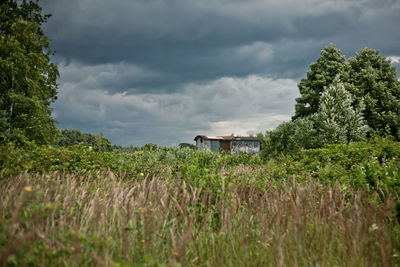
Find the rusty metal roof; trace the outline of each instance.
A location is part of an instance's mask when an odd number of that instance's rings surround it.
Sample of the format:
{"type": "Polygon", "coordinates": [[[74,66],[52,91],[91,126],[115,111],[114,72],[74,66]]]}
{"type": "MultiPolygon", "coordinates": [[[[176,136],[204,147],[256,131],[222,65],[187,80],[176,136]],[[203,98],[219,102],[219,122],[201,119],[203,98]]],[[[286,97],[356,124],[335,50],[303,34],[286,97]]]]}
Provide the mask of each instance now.
{"type": "Polygon", "coordinates": [[[234,136],[209,136],[199,135],[194,138],[195,141],[200,138],[200,139],[205,140],[209,140],[230,141],[234,140],[235,141],[241,141],[239,140],[248,141],[261,141],[261,139],[257,137],[252,137],[246,136],[248,137],[234,136]]]}

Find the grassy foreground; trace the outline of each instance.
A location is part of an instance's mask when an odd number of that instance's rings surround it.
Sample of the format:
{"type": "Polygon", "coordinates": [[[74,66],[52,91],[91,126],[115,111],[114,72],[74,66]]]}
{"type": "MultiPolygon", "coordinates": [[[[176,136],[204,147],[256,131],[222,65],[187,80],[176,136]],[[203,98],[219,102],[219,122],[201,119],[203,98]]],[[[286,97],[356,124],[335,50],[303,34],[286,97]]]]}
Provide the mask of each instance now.
{"type": "MultiPolygon", "coordinates": [[[[107,170],[79,172],[49,169],[41,172],[25,170],[19,174],[3,174],[0,184],[0,266],[222,266],[400,266],[400,231],[399,214],[395,212],[399,201],[397,186],[398,155],[394,144],[389,150],[385,149],[385,159],[380,159],[379,147],[374,145],[375,157],[363,159],[364,154],[347,157],[344,147],[327,150],[313,151],[299,159],[286,159],[264,162],[251,158],[172,150],[130,155],[115,155],[121,167],[123,157],[132,164],[124,170],[107,170]],[[359,171],[377,161],[374,168],[375,178],[371,180],[359,171]],[[328,156],[334,164],[321,166],[328,156]],[[322,158],[320,168],[316,167],[317,158],[322,158]],[[333,175],[338,175],[340,179],[327,181],[333,175]],[[343,182],[347,174],[348,182],[343,182]]],[[[3,161],[3,170],[10,170],[11,156],[18,153],[8,150],[7,159],[3,161]]],[[[97,160],[104,163],[109,161],[111,156],[99,154],[97,160]]],[[[87,164],[91,151],[87,156],[79,156],[87,164]]],[[[28,165],[37,167],[32,156],[28,165]]],[[[58,154],[47,152],[55,158],[66,153],[58,154]]]]}

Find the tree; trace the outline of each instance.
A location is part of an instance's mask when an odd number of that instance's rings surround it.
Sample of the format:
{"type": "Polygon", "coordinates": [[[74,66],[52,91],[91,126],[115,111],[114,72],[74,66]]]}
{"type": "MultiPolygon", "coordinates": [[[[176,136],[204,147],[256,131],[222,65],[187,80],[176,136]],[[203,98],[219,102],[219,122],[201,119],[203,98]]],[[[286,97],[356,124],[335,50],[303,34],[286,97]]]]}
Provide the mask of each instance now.
{"type": "Polygon", "coordinates": [[[338,75],[337,75],[330,86],[325,87],[320,97],[320,101],[317,113],[280,124],[275,130],[267,132],[264,138],[262,138],[264,146],[262,148],[261,155],[267,158],[281,153],[288,154],[292,154],[302,149],[319,148],[326,144],[339,143],[346,143],[354,141],[359,141],[364,139],[369,129],[363,117],[363,102],[361,98],[357,105],[353,107],[354,100],[352,94],[346,90],[338,75]]]}
{"type": "Polygon", "coordinates": [[[88,133],[83,133],[80,131],[76,129],[64,129],[61,131],[60,138],[57,140],[56,145],[63,146],[70,146],[80,144],[93,147],[95,143],[95,135],[88,133]]]}
{"type": "Polygon", "coordinates": [[[111,151],[112,147],[111,142],[101,133],[96,135],[89,133],[83,133],[76,129],[68,130],[70,129],[65,129],[61,131],[60,138],[57,140],[56,145],[63,146],[69,146],[78,145],[78,144],[93,148],[97,151],[111,151]]]}
{"type": "Polygon", "coordinates": [[[340,79],[338,74],[330,86],[326,87],[320,98],[320,106],[319,111],[316,116],[316,128],[318,140],[321,144],[328,143],[348,143],[352,141],[359,141],[365,138],[368,128],[364,120],[362,112],[364,108],[362,99],[358,101],[357,107],[352,107],[353,100],[353,96],[345,89],[343,84],[340,79]]]}
{"type": "Polygon", "coordinates": [[[261,140],[261,151],[260,155],[265,158],[267,158],[281,154],[295,153],[301,149],[305,148],[306,149],[315,148],[319,146],[318,138],[316,136],[317,132],[315,128],[314,115],[306,118],[299,118],[295,120],[282,123],[275,130],[266,132],[265,136],[262,136],[262,134],[258,134],[258,136],[261,140]]]}
{"type": "Polygon", "coordinates": [[[107,138],[106,139],[102,133],[100,133],[95,136],[95,144],[94,149],[98,151],[111,151],[112,147],[111,143],[107,138]]]}
{"type": "Polygon", "coordinates": [[[310,65],[310,69],[307,73],[307,79],[302,79],[298,86],[301,95],[302,96],[296,99],[295,114],[292,118],[294,120],[298,118],[303,118],[309,116],[318,112],[320,100],[320,96],[324,90],[325,87],[330,85],[338,74],[346,81],[348,67],[345,58],[337,48],[332,43],[321,51],[321,56],[315,62],[310,65]]]}
{"type": "Polygon", "coordinates": [[[361,105],[365,105],[363,112],[364,119],[372,131],[371,132],[381,135],[385,135],[388,129],[390,133],[398,140],[400,140],[400,83],[397,77],[396,69],[390,65],[390,60],[380,55],[379,51],[366,48],[360,51],[354,58],[350,58],[348,64],[345,58],[337,48],[332,44],[322,50],[320,58],[315,62],[311,64],[306,79],[302,79],[298,86],[302,97],[296,98],[295,114],[292,118],[293,121],[299,118],[305,118],[317,114],[320,105],[321,97],[325,87],[329,87],[334,80],[336,75],[340,75],[341,83],[344,88],[352,97],[352,107],[356,109],[361,105]]]}
{"type": "Polygon", "coordinates": [[[196,146],[192,144],[188,143],[180,143],[179,146],[180,150],[181,149],[185,148],[196,149],[196,146]]]}
{"type": "Polygon", "coordinates": [[[388,125],[391,134],[400,140],[400,83],[397,77],[396,69],[390,64],[390,60],[380,55],[379,51],[367,48],[365,48],[353,58],[349,59],[351,81],[357,89],[356,97],[360,98],[364,98],[365,105],[364,116],[369,126],[380,135],[384,135],[388,125]]]}
{"type": "Polygon", "coordinates": [[[142,151],[157,151],[158,147],[156,144],[150,143],[148,143],[143,146],[141,148],[142,151]]]}
{"type": "Polygon", "coordinates": [[[56,81],[59,75],[56,65],[50,62],[50,56],[54,53],[50,48],[50,40],[44,35],[41,25],[48,20],[49,15],[42,15],[42,10],[37,1],[24,1],[19,5],[16,0],[4,0],[0,5],[0,87],[0,137],[6,137],[16,140],[34,140],[40,144],[50,143],[57,135],[56,121],[51,116],[50,104],[56,100],[57,90],[57,85],[56,81]]]}

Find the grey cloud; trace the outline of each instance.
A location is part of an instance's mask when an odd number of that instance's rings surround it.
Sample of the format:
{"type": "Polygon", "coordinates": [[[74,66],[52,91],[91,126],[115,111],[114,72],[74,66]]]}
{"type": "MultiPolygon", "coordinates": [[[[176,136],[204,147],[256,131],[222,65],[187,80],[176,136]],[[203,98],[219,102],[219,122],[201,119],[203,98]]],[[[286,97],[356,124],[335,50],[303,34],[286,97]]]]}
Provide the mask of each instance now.
{"type": "Polygon", "coordinates": [[[142,91],[148,91],[155,87],[157,88],[165,78],[163,74],[157,73],[153,71],[142,68],[134,64],[125,62],[111,63],[107,63],[95,65],[85,65],[79,62],[73,60],[67,63],[62,61],[58,64],[58,66],[60,73],[60,80],[62,84],[75,83],[79,84],[80,87],[87,89],[100,89],[107,90],[111,92],[125,92],[134,93],[142,91]]]}
{"type": "MultiPolygon", "coordinates": [[[[283,51],[281,45],[284,40],[303,44],[309,40],[319,44],[319,50],[332,41],[353,55],[359,47],[369,46],[373,48],[381,48],[384,53],[396,54],[399,50],[396,42],[381,44],[390,37],[398,41],[400,37],[396,28],[399,22],[399,3],[391,1],[379,1],[380,6],[374,1],[359,0],[345,1],[308,0],[299,2],[287,0],[281,1],[197,1],[193,0],[183,1],[174,0],[166,1],[75,1],[58,0],[60,1],[45,1],[45,9],[55,15],[46,26],[49,36],[54,39],[54,45],[61,58],[72,58],[91,65],[124,61],[132,62],[143,68],[164,74],[159,84],[175,84],[170,88],[176,88],[179,84],[192,81],[212,80],[222,76],[246,76],[252,73],[266,72],[270,75],[279,74],[294,74],[304,61],[311,58],[310,49],[296,49],[298,61],[287,58],[284,71],[279,59],[292,51],[283,51]],[[265,43],[270,45],[272,51],[281,50],[276,55],[277,61],[265,60],[256,53],[243,58],[232,52],[241,47],[248,47],[258,43],[265,43]],[[372,32],[381,38],[370,38],[372,32]]],[[[144,87],[157,87],[155,82],[144,87]]],[[[156,90],[162,90],[159,86],[156,90]]]]}
{"type": "Polygon", "coordinates": [[[110,93],[104,90],[81,89],[79,83],[64,85],[60,90],[60,99],[54,105],[56,119],[60,121],[60,128],[69,128],[73,122],[93,131],[102,132],[115,143],[141,145],[152,142],[164,145],[171,145],[183,141],[190,142],[193,137],[199,133],[210,133],[219,132],[219,134],[242,133],[249,131],[264,131],[276,126],[279,122],[289,119],[293,112],[294,98],[298,96],[296,82],[288,79],[274,79],[254,75],[243,79],[225,77],[205,84],[186,84],[181,92],[166,94],[138,94],[110,93]],[[241,130],[238,125],[247,126],[241,130]]]}
{"type": "Polygon", "coordinates": [[[321,49],[333,42],[349,58],[366,46],[380,50],[384,56],[400,56],[400,33],[397,29],[400,22],[400,2],[392,0],[308,0],[301,1],[285,0],[201,0],[119,0],[115,1],[91,0],[41,0],[45,11],[54,15],[45,26],[46,34],[53,39],[52,46],[58,51],[54,60],[58,63],[61,75],[59,99],[54,106],[54,113],[60,124],[60,128],[76,128],[92,132],[102,132],[116,144],[143,144],[149,142],[169,145],[181,141],[191,141],[192,135],[197,133],[230,134],[229,130],[242,133],[270,129],[293,114],[294,100],[298,93],[296,83],[305,76],[310,63],[318,59],[321,49]]]}

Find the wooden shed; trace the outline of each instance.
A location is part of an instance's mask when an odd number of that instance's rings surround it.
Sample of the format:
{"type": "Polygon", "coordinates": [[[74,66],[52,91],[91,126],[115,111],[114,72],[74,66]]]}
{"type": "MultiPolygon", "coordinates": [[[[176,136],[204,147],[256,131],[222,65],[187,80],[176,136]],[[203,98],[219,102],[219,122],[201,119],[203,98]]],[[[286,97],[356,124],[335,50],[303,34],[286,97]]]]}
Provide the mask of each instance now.
{"type": "Polygon", "coordinates": [[[258,155],[260,151],[260,138],[256,137],[246,137],[224,136],[209,136],[199,135],[195,137],[196,145],[196,149],[202,151],[224,152],[233,153],[237,154],[242,153],[253,155],[258,155]]]}

